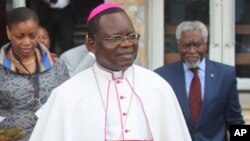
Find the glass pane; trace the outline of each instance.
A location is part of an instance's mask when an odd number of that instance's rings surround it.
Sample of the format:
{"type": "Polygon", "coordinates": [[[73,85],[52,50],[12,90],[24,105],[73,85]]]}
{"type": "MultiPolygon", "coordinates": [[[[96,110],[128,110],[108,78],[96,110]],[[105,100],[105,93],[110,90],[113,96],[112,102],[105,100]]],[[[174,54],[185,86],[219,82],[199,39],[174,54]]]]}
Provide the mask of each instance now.
{"type": "Polygon", "coordinates": [[[208,26],[209,22],[209,0],[164,0],[164,10],[165,8],[164,15],[165,34],[164,41],[164,50],[165,56],[164,60],[165,64],[171,63],[176,61],[179,60],[179,56],[177,52],[177,43],[175,36],[176,26],[181,22],[185,20],[198,20],[204,23],[208,26]]]}
{"type": "Polygon", "coordinates": [[[235,59],[236,73],[237,77],[250,78],[250,19],[249,15],[250,9],[250,1],[248,0],[236,0],[235,2],[236,6],[235,9],[236,9],[235,13],[236,29],[236,40],[235,59]]]}

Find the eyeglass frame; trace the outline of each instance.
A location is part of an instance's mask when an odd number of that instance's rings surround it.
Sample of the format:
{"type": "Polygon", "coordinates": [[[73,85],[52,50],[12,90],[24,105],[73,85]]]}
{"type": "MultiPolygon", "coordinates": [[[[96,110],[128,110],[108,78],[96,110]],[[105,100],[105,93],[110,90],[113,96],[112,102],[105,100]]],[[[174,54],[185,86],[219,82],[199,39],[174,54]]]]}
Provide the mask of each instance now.
{"type": "Polygon", "coordinates": [[[116,34],[109,36],[111,37],[106,37],[99,35],[93,35],[93,37],[98,38],[96,37],[103,39],[107,41],[113,42],[114,43],[119,42],[119,43],[125,40],[125,39],[129,41],[136,42],[134,41],[139,41],[140,37],[140,34],[135,32],[133,33],[132,33],[128,35],[120,35],[116,34]],[[134,36],[136,37],[133,37],[134,36]],[[131,38],[132,37],[134,38],[131,38]]]}

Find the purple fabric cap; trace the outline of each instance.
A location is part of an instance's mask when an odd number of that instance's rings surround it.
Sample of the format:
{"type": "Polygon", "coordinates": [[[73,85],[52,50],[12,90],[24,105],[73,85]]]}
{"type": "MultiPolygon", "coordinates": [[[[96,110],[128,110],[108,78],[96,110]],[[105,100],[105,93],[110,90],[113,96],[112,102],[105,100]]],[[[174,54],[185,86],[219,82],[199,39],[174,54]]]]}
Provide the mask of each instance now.
{"type": "Polygon", "coordinates": [[[93,18],[100,13],[108,9],[113,8],[124,9],[119,5],[114,3],[108,2],[109,3],[104,3],[99,5],[91,11],[91,12],[88,17],[87,22],[87,23],[93,18]]]}

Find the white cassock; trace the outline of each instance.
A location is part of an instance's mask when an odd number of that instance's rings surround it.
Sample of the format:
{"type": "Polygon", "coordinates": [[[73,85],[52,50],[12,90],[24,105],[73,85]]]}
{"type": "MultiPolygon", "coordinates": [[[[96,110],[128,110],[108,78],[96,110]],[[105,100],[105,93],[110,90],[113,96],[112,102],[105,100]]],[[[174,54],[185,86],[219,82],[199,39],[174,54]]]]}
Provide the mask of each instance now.
{"type": "Polygon", "coordinates": [[[29,141],[92,141],[115,140],[143,140],[166,141],[191,141],[187,127],[178,102],[172,89],[168,83],[155,73],[139,66],[133,65],[124,72],[112,72],[101,67],[96,63],[86,70],[81,72],[61,85],[57,88],[53,90],[52,94],[43,108],[41,114],[29,141]]]}

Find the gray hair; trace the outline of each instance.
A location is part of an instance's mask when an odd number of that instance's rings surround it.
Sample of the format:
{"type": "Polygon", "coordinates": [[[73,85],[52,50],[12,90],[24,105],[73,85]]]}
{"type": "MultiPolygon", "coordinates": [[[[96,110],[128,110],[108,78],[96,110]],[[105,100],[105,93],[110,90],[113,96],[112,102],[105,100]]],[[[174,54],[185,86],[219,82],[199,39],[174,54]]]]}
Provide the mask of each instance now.
{"type": "Polygon", "coordinates": [[[198,21],[185,21],[181,23],[177,26],[176,32],[176,36],[177,42],[179,45],[179,40],[180,42],[182,32],[186,31],[195,30],[199,30],[201,33],[204,39],[205,43],[207,43],[208,33],[208,31],[206,27],[202,22],[198,21]]]}

